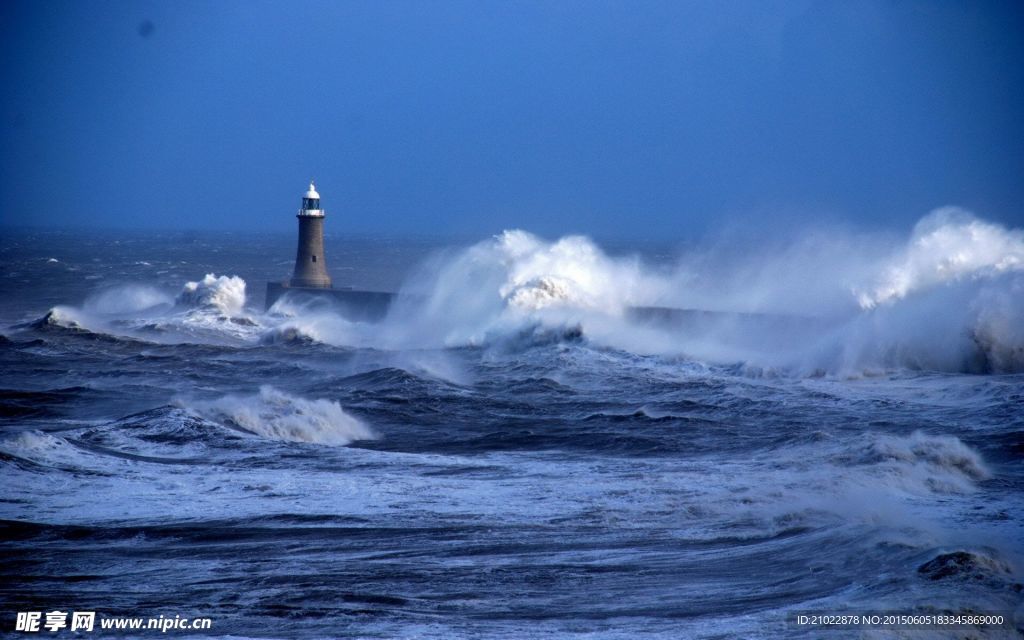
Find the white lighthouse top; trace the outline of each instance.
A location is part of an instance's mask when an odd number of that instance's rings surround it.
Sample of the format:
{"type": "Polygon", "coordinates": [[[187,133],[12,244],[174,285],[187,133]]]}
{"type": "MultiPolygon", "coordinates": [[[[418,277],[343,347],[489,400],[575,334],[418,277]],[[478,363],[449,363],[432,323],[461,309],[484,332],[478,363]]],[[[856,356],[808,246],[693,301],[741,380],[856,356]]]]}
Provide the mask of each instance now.
{"type": "Polygon", "coordinates": [[[301,217],[324,217],[324,212],[320,205],[320,195],[316,190],[312,179],[307,192],[303,195],[301,207],[298,214],[301,217]]]}

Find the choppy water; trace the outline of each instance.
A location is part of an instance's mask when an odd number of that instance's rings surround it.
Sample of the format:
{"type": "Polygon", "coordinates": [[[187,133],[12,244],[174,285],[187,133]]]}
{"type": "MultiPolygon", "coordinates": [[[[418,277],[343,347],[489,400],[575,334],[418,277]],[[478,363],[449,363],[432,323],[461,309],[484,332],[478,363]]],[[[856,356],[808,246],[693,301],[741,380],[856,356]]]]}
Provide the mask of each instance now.
{"type": "MultiPolygon", "coordinates": [[[[680,327],[644,325],[623,312],[631,304],[684,304],[663,294],[682,281],[701,307],[711,296],[649,261],[610,257],[582,238],[550,244],[514,234],[422,263],[430,243],[328,239],[328,262],[337,283],[389,288],[408,275],[418,297],[381,326],[352,325],[325,307],[282,304],[264,313],[261,286],[291,268],[291,238],[220,235],[11,234],[2,239],[0,371],[0,535],[4,558],[0,594],[5,626],[21,610],[95,610],[112,615],[210,616],[216,635],[268,637],[573,637],[815,637],[786,623],[790,611],[1020,611],[1024,496],[1024,376],[1019,371],[1019,271],[980,264],[964,278],[917,278],[921,286],[844,288],[850,308],[830,302],[817,310],[787,302],[808,327],[788,336],[772,328],[789,321],[742,315],[680,327]],[[960,551],[941,572],[928,562],[960,551]]],[[[717,311],[778,311],[725,305],[717,311]]]]}

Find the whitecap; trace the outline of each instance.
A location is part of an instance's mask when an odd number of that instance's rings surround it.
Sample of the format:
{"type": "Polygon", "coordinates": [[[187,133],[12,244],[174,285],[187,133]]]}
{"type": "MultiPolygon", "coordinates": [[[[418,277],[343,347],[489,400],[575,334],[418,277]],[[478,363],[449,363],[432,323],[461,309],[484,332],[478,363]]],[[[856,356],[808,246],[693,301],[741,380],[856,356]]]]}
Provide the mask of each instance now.
{"type": "Polygon", "coordinates": [[[230,395],[211,401],[193,401],[178,399],[178,405],[200,417],[271,439],[337,445],[346,445],[356,440],[374,439],[375,435],[366,424],[344,411],[338,402],[325,399],[311,400],[291,395],[265,384],[257,394],[248,396],[230,395]]]}

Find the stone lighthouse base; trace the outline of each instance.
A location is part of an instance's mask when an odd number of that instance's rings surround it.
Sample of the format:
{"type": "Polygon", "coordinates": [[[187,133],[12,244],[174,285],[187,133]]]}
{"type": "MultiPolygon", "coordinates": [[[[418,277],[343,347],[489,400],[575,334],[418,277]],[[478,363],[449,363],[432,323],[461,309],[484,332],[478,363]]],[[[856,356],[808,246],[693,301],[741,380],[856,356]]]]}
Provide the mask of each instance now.
{"type": "Polygon", "coordinates": [[[268,282],[266,290],[266,307],[267,311],[280,299],[286,296],[297,302],[322,300],[332,305],[345,318],[353,321],[376,322],[384,318],[392,304],[397,294],[388,292],[356,290],[349,288],[324,288],[294,287],[285,282],[268,282]]]}

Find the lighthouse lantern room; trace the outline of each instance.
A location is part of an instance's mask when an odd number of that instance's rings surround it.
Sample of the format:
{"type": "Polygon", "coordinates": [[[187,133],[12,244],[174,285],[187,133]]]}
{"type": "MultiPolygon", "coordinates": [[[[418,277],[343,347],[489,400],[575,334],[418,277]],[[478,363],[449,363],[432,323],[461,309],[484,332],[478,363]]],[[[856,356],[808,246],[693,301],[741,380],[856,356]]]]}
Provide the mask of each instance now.
{"type": "Polygon", "coordinates": [[[318,216],[323,217],[324,213],[320,206],[320,196],[316,189],[312,180],[307,191],[303,196],[302,201],[302,206],[298,215],[318,216]]]}

